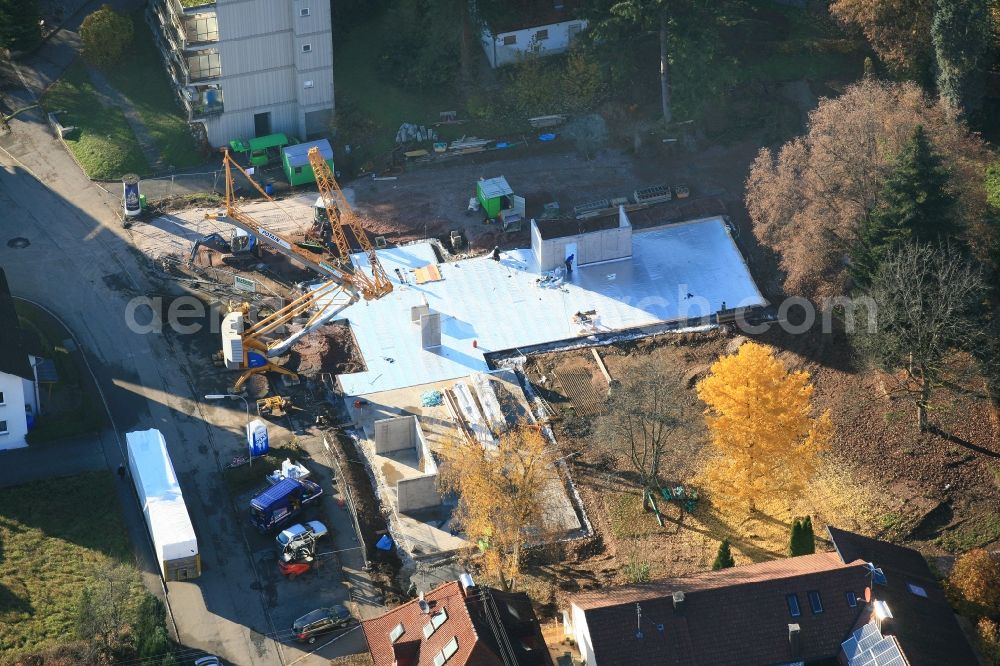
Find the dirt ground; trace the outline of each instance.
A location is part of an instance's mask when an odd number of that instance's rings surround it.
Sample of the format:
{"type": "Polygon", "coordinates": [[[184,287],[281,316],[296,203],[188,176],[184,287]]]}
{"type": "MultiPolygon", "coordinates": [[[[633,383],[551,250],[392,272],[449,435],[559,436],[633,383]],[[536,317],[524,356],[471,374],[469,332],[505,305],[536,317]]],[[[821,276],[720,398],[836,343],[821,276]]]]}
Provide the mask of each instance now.
{"type": "Polygon", "coordinates": [[[462,230],[472,249],[490,249],[493,245],[524,246],[529,242],[528,230],[504,234],[494,225],[484,225],[479,213],[467,213],[468,199],[475,195],[476,180],[504,175],[515,194],[526,197],[526,218],[540,217],[544,203],[558,201],[564,214],[576,205],[600,199],[631,195],[636,188],[658,184],[689,186],[691,198],[660,206],[657,218],[670,219],[674,208],[692,209],[696,200],[720,200],[741,206],[745,175],[758,147],[750,142],[712,148],[693,154],[670,150],[661,144],[648,144],[634,154],[609,145],[589,161],[577,153],[571,143],[557,141],[550,143],[454,160],[451,164],[409,168],[395,180],[377,181],[364,177],[347,184],[353,189],[357,210],[380,222],[371,232],[397,243],[430,236],[445,237],[452,230],[462,230]]]}
{"type": "MultiPolygon", "coordinates": [[[[935,396],[937,408],[931,418],[948,436],[918,433],[910,405],[884,395],[879,376],[855,371],[846,364],[849,352],[843,340],[826,340],[768,332],[757,340],[773,346],[788,369],[809,371],[815,384],[817,409],[830,409],[835,426],[834,440],[808,490],[796,500],[765,499],[757,515],[716,502],[704,489],[693,513],[682,512],[676,503],[660,503],[668,521],[661,529],[652,514],[642,510],[638,486],[626,462],[602,450],[596,436],[601,416],[578,415],[579,390],[567,393],[559,378],[568,372],[588,372],[594,379],[588,392],[607,389],[590,349],[533,356],[526,369],[531,382],[557,414],[554,426],[564,454],[580,451],[570,458],[573,476],[596,532],[595,539],[555,553],[537,553],[523,582],[544,613],[557,613],[560,598],[577,590],[630,582],[640,572],[652,579],[701,571],[711,566],[721,539],[730,538],[737,565],[785,556],[791,521],[795,516],[812,515],[820,548],[826,524],[911,545],[933,558],[1000,540],[1000,444],[996,419],[982,393],[935,396]]],[[[733,352],[744,339],[721,331],[672,335],[600,348],[600,354],[613,380],[627,376],[631,368],[650,363],[680,376],[693,407],[702,410],[692,388],[719,355],[733,352]]],[[[674,440],[662,472],[665,483],[698,487],[699,474],[712,459],[707,430],[699,419],[691,430],[674,440]]]]}

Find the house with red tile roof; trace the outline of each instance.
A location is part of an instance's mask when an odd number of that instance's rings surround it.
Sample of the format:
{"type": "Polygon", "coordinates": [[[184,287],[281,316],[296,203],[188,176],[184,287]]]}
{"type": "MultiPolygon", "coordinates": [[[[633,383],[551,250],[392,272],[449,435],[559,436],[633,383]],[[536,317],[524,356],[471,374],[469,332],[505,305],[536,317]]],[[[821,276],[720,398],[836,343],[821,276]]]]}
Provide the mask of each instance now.
{"type": "Polygon", "coordinates": [[[461,580],[447,583],[391,610],[382,616],[364,621],[362,625],[374,666],[553,666],[529,599],[525,594],[503,592],[489,587],[476,585],[467,573],[461,580]]]}
{"type": "Polygon", "coordinates": [[[844,666],[893,666],[974,665],[978,662],[939,586],[921,555],[914,550],[829,527],[835,551],[764,562],[642,584],[586,592],[570,597],[568,626],[587,666],[631,666],[637,664],[710,665],[840,664],[844,666]]]}

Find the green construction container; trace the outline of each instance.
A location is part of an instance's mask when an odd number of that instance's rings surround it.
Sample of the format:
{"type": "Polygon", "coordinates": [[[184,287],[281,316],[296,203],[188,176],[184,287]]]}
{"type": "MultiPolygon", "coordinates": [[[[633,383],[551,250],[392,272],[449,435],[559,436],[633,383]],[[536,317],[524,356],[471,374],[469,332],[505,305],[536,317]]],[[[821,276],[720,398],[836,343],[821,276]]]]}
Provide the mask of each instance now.
{"type": "Polygon", "coordinates": [[[498,217],[502,208],[505,198],[513,195],[513,191],[503,176],[499,176],[491,179],[482,179],[477,182],[477,188],[476,195],[483,209],[485,217],[491,219],[498,217]]]}
{"type": "Polygon", "coordinates": [[[284,147],[282,151],[282,160],[284,172],[291,186],[313,183],[315,182],[315,176],[308,157],[309,148],[317,147],[321,155],[328,165],[332,173],[334,171],[333,150],[328,140],[322,139],[284,147]]]}

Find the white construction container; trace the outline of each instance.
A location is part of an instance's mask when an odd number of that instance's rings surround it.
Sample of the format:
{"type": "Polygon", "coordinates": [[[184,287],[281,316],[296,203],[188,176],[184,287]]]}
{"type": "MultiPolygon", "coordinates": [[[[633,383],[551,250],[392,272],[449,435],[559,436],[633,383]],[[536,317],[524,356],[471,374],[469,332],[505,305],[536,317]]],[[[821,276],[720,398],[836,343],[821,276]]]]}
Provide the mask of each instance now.
{"type": "Polygon", "coordinates": [[[126,434],[128,463],[133,483],[141,505],[159,565],[165,580],[183,580],[200,576],[200,559],[196,537],[162,434],[157,429],[150,430],[131,432],[126,434]]]}

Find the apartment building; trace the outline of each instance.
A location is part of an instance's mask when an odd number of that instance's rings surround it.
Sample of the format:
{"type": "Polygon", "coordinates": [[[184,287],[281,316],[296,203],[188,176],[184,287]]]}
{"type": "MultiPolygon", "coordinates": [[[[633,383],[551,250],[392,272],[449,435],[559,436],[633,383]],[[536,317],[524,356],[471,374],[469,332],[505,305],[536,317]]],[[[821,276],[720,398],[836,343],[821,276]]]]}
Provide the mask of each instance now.
{"type": "Polygon", "coordinates": [[[329,0],[151,0],[147,15],[163,55],[167,70],[191,123],[202,126],[211,146],[223,146],[233,139],[260,136],[281,132],[304,139],[328,132],[334,104],[332,61],[331,10],[329,0]]]}

